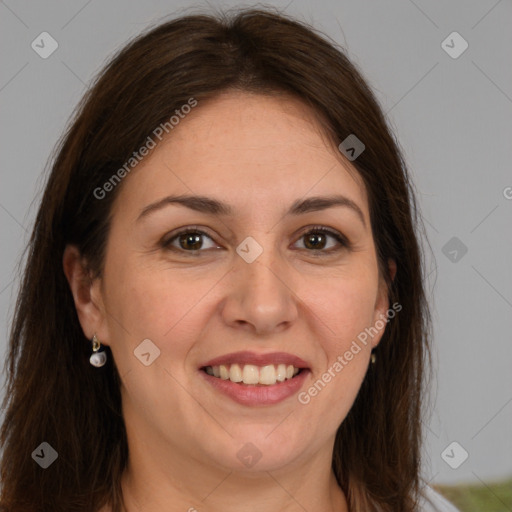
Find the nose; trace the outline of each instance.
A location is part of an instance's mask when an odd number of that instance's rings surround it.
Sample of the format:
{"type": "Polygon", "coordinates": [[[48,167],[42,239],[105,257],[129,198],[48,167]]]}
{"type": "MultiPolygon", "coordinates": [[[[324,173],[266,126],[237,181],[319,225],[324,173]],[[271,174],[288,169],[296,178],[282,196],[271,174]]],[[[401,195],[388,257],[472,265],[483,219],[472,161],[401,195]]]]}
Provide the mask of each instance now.
{"type": "Polygon", "coordinates": [[[256,334],[263,335],[281,331],[290,327],[298,317],[299,300],[294,290],[294,282],[290,272],[282,261],[276,258],[275,254],[270,249],[264,251],[254,262],[248,263],[241,257],[237,256],[235,259],[228,291],[222,312],[225,323],[233,327],[250,331],[256,334]]]}

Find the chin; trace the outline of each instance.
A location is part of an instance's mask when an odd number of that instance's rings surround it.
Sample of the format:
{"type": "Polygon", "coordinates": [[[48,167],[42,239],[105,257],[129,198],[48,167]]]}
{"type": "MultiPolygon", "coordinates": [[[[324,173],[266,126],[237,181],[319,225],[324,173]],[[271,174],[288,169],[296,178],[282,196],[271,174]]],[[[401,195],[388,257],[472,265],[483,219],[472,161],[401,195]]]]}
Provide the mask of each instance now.
{"type": "Polygon", "coordinates": [[[284,431],[280,435],[268,434],[272,429],[260,429],[252,435],[250,431],[243,435],[238,435],[228,440],[223,450],[219,452],[219,444],[215,444],[215,453],[210,454],[217,462],[228,470],[246,473],[257,473],[263,471],[273,471],[278,470],[290,464],[300,455],[307,443],[300,444],[284,431]]]}

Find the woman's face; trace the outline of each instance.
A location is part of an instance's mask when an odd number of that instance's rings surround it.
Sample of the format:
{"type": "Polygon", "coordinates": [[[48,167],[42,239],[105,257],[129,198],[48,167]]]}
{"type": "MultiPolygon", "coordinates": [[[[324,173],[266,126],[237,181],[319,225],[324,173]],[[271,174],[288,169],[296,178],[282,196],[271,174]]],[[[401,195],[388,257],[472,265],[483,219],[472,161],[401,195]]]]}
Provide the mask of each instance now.
{"type": "Polygon", "coordinates": [[[92,296],[101,314],[92,329],[104,345],[110,345],[122,382],[123,411],[129,438],[140,452],[151,453],[155,459],[192,460],[232,470],[272,470],[311,460],[312,454],[331,451],[335,433],[353,404],[368,367],[371,350],[383,335],[382,318],[388,309],[387,290],[379,275],[366,194],[360,178],[336,149],[328,146],[309,110],[297,100],[231,92],[199,105],[125,178],[114,206],[103,277],[93,284],[92,296]],[[200,196],[208,200],[189,199],[181,203],[165,199],[173,196],[200,196]],[[340,204],[330,205],[326,199],[343,198],[340,204]],[[318,227],[329,229],[334,234],[318,232],[318,227]],[[193,233],[177,236],[185,228],[193,233]],[[380,327],[363,336],[376,324],[380,327]],[[337,241],[336,234],[349,243],[337,241]]]}

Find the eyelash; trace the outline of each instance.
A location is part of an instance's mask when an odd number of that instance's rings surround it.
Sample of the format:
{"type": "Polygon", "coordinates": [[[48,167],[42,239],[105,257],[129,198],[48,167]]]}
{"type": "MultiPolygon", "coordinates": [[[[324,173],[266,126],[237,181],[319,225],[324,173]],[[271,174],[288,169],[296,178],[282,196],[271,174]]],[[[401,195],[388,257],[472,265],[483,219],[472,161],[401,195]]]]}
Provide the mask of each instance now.
{"type": "MultiPolygon", "coordinates": [[[[333,237],[342,247],[327,249],[300,249],[319,256],[326,256],[344,249],[350,249],[352,244],[342,235],[336,231],[322,226],[313,226],[299,236],[298,240],[299,240],[307,235],[314,233],[321,233],[333,237]]],[[[171,246],[172,242],[181,236],[187,234],[196,234],[204,236],[213,240],[209,234],[198,228],[190,227],[180,231],[175,234],[169,240],[162,240],[161,244],[162,248],[175,252],[187,253],[191,256],[196,256],[205,251],[204,249],[194,250],[187,250],[171,246]]]]}

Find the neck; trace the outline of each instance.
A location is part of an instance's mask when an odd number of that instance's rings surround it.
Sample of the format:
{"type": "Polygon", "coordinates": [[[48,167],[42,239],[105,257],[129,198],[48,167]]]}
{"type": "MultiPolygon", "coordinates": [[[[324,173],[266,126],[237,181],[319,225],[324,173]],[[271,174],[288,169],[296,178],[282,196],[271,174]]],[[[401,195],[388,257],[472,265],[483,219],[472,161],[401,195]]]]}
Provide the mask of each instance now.
{"type": "Polygon", "coordinates": [[[167,458],[164,465],[160,455],[130,451],[130,461],[123,475],[122,484],[123,495],[126,507],[125,512],[211,512],[221,510],[225,512],[251,512],[255,510],[264,510],[268,512],[295,512],[307,510],[316,510],[324,512],[348,512],[348,506],[344,494],[338,485],[330,464],[322,464],[324,454],[320,454],[307,464],[279,470],[242,472],[226,470],[190,459],[184,461],[180,456],[167,458]]]}

